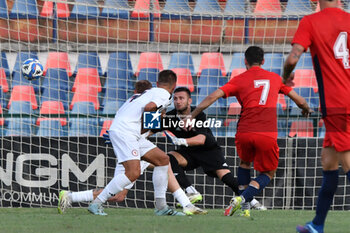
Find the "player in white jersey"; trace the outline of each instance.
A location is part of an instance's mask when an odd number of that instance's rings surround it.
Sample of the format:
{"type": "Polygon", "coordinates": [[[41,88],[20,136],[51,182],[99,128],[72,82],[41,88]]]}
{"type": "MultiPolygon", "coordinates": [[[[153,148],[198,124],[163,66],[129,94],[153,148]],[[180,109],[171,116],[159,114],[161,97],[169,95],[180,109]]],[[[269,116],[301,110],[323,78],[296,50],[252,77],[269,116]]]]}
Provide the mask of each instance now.
{"type": "Polygon", "coordinates": [[[175,88],[177,79],[176,74],[170,70],[164,70],[158,74],[157,88],[153,88],[140,94],[136,94],[126,101],[116,114],[109,132],[114,151],[119,163],[123,165],[125,169],[125,173],[119,174],[112,179],[94,201],[90,204],[88,209],[92,214],[99,215],[107,215],[104,211],[102,206],[109,198],[122,191],[139,177],[141,172],[140,163],[141,158],[146,161],[151,163],[155,166],[152,179],[154,187],[156,209],[155,211],[156,215],[185,215],[176,211],[167,206],[165,197],[168,184],[168,172],[169,158],[165,153],[144,137],[140,136],[149,130],[143,128],[142,119],[145,112],[155,112],[154,117],[159,116],[161,112],[167,108],[171,102],[171,94],[175,88]]]}

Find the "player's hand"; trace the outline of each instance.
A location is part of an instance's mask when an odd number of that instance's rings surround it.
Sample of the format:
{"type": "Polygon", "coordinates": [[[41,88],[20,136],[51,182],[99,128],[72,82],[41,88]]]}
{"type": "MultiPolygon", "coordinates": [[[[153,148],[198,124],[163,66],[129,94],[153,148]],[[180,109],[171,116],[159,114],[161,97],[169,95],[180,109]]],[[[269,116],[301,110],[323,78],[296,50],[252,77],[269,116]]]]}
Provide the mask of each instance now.
{"type": "Polygon", "coordinates": [[[105,140],[105,144],[111,144],[109,133],[108,129],[104,135],[103,133],[103,139],[105,140]]]}
{"type": "Polygon", "coordinates": [[[188,147],[188,146],[187,142],[185,138],[177,138],[177,137],[172,135],[166,131],[164,131],[165,134],[168,139],[169,140],[170,140],[173,145],[180,146],[184,146],[188,147]]]}
{"type": "Polygon", "coordinates": [[[311,113],[315,112],[310,108],[306,108],[308,109],[303,109],[302,111],[302,115],[307,118],[311,115],[311,113]]]}
{"type": "Polygon", "coordinates": [[[283,83],[287,86],[292,87],[296,84],[293,82],[295,76],[293,71],[287,79],[283,79],[283,83]]]}

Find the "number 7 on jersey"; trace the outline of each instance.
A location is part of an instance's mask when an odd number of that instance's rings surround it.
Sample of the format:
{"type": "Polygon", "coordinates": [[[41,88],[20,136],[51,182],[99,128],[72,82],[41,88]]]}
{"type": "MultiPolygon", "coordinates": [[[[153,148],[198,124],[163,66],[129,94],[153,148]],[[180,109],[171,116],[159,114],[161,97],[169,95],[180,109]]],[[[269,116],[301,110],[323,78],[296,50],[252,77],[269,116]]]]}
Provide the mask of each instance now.
{"type": "Polygon", "coordinates": [[[265,105],[267,100],[268,95],[270,87],[270,80],[254,80],[254,86],[255,88],[259,88],[259,87],[263,86],[263,88],[259,103],[259,105],[265,105]]]}

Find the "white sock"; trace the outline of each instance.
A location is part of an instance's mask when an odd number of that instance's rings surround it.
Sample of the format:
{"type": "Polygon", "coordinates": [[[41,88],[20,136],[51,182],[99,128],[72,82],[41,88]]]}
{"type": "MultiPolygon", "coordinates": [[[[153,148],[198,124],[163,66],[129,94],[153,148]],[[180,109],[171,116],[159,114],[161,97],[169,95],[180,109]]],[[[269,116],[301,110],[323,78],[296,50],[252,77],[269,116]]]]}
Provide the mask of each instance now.
{"type": "Polygon", "coordinates": [[[250,202],[251,206],[254,206],[258,203],[260,203],[255,199],[254,199],[250,202]]]}
{"type": "Polygon", "coordinates": [[[186,195],[184,191],[180,188],[177,190],[173,193],[172,193],[175,199],[184,207],[185,207],[190,204],[191,204],[190,200],[189,199],[186,195]]]}
{"type": "Polygon", "coordinates": [[[154,194],[155,198],[165,198],[168,184],[168,165],[164,166],[156,166],[153,171],[152,182],[153,180],[154,190],[154,194]]]}
{"type": "Polygon", "coordinates": [[[94,203],[104,203],[111,197],[120,192],[128,185],[132,183],[125,174],[119,174],[112,179],[94,201],[94,203]]]}
{"type": "Polygon", "coordinates": [[[164,166],[156,166],[153,171],[152,182],[153,180],[154,190],[154,195],[156,203],[156,208],[159,209],[163,209],[166,205],[166,194],[168,183],[168,165],[164,166]]]}
{"type": "Polygon", "coordinates": [[[88,191],[72,192],[71,195],[71,199],[73,203],[76,202],[92,201],[93,199],[93,190],[86,190],[88,191]]]}
{"type": "Polygon", "coordinates": [[[190,186],[185,189],[186,191],[186,193],[190,194],[199,193],[193,186],[190,186]]]}

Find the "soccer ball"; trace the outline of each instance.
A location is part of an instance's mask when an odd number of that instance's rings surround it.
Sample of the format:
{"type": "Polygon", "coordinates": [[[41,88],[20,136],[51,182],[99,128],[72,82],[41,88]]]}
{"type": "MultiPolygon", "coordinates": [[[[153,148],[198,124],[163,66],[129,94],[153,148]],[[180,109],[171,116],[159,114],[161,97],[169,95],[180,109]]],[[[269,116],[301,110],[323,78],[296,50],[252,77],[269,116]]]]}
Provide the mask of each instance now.
{"type": "Polygon", "coordinates": [[[24,77],[29,80],[35,80],[39,78],[43,75],[43,67],[39,60],[30,58],[23,62],[22,67],[22,72],[24,77]]]}

